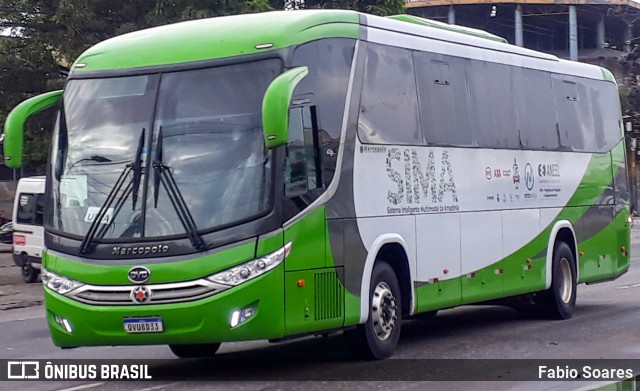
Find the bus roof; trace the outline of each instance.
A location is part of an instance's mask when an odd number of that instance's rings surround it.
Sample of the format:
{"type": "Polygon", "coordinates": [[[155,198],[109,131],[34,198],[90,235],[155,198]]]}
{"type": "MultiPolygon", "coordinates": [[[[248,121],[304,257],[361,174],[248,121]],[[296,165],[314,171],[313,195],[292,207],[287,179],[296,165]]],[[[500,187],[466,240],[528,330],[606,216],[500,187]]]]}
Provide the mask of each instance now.
{"type": "Polygon", "coordinates": [[[72,67],[72,71],[91,71],[148,67],[183,63],[229,57],[282,48],[317,39],[328,37],[359,38],[359,13],[353,11],[335,10],[282,11],[211,18],[184,22],[147,29],[118,36],[97,44],[81,54],[72,67]]]}
{"type": "Polygon", "coordinates": [[[449,24],[437,21],[406,14],[389,16],[387,17],[390,19],[427,26],[439,29],[456,32],[504,43],[508,43],[508,41],[504,38],[487,32],[483,30],[452,24],[449,24]]]}
{"type": "Polygon", "coordinates": [[[231,57],[278,49],[322,38],[359,38],[363,28],[381,29],[411,36],[415,36],[496,51],[522,57],[523,64],[533,59],[547,62],[547,66],[557,72],[610,80],[611,76],[601,68],[585,64],[560,60],[555,56],[504,43],[504,39],[479,30],[457,27],[445,28],[427,20],[406,15],[399,15],[386,18],[344,10],[302,10],[298,11],[281,11],[220,17],[190,21],[157,27],[121,35],[97,44],[81,54],[72,67],[72,74],[90,71],[119,70],[163,66],[231,57]]]}

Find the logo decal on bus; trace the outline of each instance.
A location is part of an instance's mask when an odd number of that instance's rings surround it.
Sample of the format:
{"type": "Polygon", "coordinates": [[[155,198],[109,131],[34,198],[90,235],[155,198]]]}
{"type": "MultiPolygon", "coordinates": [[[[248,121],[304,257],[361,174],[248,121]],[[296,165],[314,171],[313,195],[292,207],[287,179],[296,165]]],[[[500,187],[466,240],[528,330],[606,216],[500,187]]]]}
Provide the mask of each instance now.
{"type": "Polygon", "coordinates": [[[525,167],[525,171],[524,176],[525,184],[528,190],[530,191],[533,189],[535,180],[534,177],[534,173],[532,167],[530,163],[527,163],[525,167]]]}
{"type": "Polygon", "coordinates": [[[129,280],[134,283],[143,283],[149,280],[151,273],[149,269],[140,265],[129,270],[128,275],[129,280]]]}
{"type": "Polygon", "coordinates": [[[486,167],[485,170],[485,176],[487,180],[491,180],[493,176],[493,169],[492,171],[491,167],[486,167]]]}
{"type": "Polygon", "coordinates": [[[518,184],[520,184],[520,179],[519,168],[516,158],[514,158],[513,171],[513,175],[512,175],[514,186],[515,184],[515,189],[518,190],[519,188],[518,184]]]}
{"type": "Polygon", "coordinates": [[[424,171],[416,149],[389,148],[386,160],[386,167],[387,175],[397,186],[397,191],[388,190],[387,199],[392,205],[398,205],[406,201],[407,204],[421,204],[421,197],[432,204],[442,204],[445,200],[445,194],[449,194],[446,200],[457,204],[458,200],[456,187],[448,151],[443,149],[438,170],[436,170],[436,158],[433,150],[429,152],[424,171]],[[404,162],[404,170],[398,171],[393,168],[393,161],[404,162]]]}
{"type": "Polygon", "coordinates": [[[144,304],[150,301],[152,293],[150,289],[144,286],[138,286],[131,291],[130,297],[133,302],[139,304],[144,304]]]}

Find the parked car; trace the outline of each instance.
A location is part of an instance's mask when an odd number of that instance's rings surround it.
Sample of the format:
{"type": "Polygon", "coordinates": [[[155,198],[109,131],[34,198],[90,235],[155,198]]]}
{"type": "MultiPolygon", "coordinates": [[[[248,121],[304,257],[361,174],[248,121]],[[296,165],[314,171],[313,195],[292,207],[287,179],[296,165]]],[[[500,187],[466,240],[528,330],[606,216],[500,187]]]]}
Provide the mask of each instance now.
{"type": "Polygon", "coordinates": [[[0,226],[0,243],[7,244],[12,244],[13,242],[13,224],[11,221],[0,226]]]}

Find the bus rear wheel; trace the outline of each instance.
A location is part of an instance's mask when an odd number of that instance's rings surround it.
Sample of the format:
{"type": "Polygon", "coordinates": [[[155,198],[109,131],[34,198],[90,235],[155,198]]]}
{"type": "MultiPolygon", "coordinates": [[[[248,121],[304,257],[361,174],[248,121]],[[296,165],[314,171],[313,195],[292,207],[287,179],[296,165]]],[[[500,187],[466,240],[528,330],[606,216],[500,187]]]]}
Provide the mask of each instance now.
{"type": "Polygon", "coordinates": [[[209,358],[214,356],[219,348],[221,344],[219,343],[214,343],[210,344],[201,344],[179,345],[169,345],[170,348],[174,355],[180,358],[209,358]]]}
{"type": "Polygon", "coordinates": [[[369,298],[370,302],[368,319],[366,323],[358,326],[354,333],[350,335],[358,352],[366,358],[379,360],[390,357],[396,349],[399,339],[401,327],[401,300],[399,284],[394,271],[387,262],[379,261],[375,265],[372,273],[369,298]]]}
{"type": "Polygon", "coordinates": [[[540,308],[547,317],[560,320],[571,318],[575,309],[577,284],[575,259],[571,250],[568,244],[564,242],[555,242],[552,269],[552,280],[551,287],[540,294],[539,301],[540,308]]]}

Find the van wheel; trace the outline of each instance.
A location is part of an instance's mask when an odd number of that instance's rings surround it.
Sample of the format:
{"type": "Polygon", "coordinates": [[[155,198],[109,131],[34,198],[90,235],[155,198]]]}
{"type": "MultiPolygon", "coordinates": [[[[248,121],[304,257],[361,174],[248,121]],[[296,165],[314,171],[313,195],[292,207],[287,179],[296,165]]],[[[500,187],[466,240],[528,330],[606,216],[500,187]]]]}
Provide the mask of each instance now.
{"type": "Polygon", "coordinates": [[[221,344],[219,343],[213,343],[211,344],[202,344],[180,345],[169,345],[169,347],[174,354],[175,355],[180,358],[206,358],[213,357],[219,348],[221,344]]]}
{"type": "Polygon", "coordinates": [[[369,298],[370,302],[369,316],[366,323],[357,327],[354,333],[349,335],[356,348],[365,358],[378,360],[390,357],[396,349],[400,335],[402,317],[401,312],[401,299],[399,285],[396,275],[390,265],[383,261],[378,261],[375,265],[372,273],[369,298]]]}
{"type": "Polygon", "coordinates": [[[23,264],[22,262],[21,272],[24,283],[32,283],[36,282],[39,271],[33,268],[31,264],[27,259],[26,255],[23,254],[22,257],[23,264]]]}
{"type": "Polygon", "coordinates": [[[548,317],[559,320],[571,318],[575,310],[577,282],[575,260],[572,252],[569,246],[564,242],[556,242],[554,250],[552,269],[552,283],[550,288],[540,294],[539,299],[540,310],[548,317]]]}

